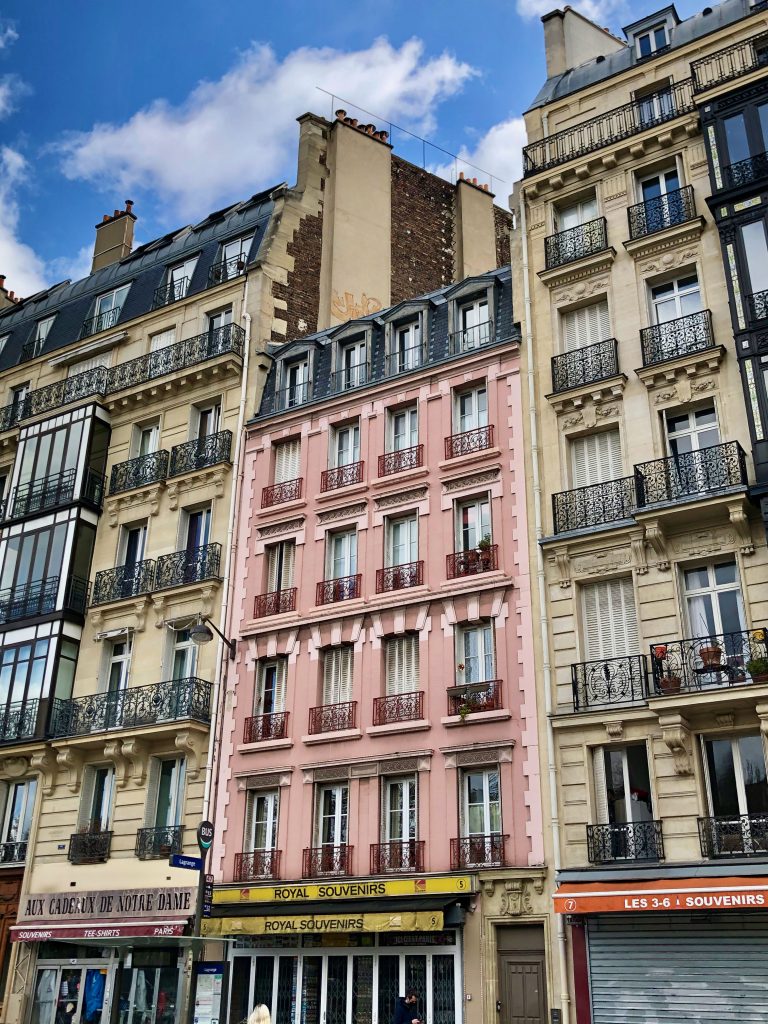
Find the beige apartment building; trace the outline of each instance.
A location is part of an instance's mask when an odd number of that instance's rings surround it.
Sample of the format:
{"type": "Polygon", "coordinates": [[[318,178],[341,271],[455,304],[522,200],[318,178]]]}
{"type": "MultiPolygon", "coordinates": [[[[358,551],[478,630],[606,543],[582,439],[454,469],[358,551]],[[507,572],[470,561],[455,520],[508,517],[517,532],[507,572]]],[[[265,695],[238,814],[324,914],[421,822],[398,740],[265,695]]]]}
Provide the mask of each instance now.
{"type": "MultiPolygon", "coordinates": [[[[672,5],[626,27],[621,40],[567,7],[543,17],[548,79],[526,114],[524,176],[513,196],[520,228],[513,250],[516,301],[526,305],[521,348],[527,361],[532,531],[538,562],[540,705],[548,722],[542,771],[549,774],[553,903],[549,1001],[567,1022],[610,1024],[621,1021],[767,1019],[761,984],[768,945],[768,784],[765,773],[768,718],[768,551],[759,509],[749,494],[756,475],[717,225],[706,203],[711,195],[707,148],[700,127],[701,82],[691,67],[716,52],[719,68],[768,32],[767,4],[728,0],[681,22],[672,5]]],[[[765,64],[755,54],[738,74],[761,75],[765,64]]]]}

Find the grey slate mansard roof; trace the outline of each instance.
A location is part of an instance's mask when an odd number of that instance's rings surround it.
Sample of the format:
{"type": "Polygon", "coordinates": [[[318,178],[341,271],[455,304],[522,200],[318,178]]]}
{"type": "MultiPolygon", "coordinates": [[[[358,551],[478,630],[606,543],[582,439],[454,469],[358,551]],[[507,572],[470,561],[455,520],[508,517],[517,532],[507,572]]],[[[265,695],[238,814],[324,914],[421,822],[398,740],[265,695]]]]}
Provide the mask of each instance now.
{"type": "Polygon", "coordinates": [[[125,259],[103,268],[76,282],[64,282],[27,298],[21,303],[0,311],[0,337],[10,336],[0,355],[0,372],[19,364],[23,344],[33,339],[37,321],[57,314],[42,350],[43,355],[52,353],[77,341],[84,321],[92,315],[95,298],[130,282],[131,286],[120,313],[116,328],[152,310],[154,292],[163,282],[167,267],[199,254],[187,295],[199,293],[207,289],[210,267],[217,260],[221,244],[252,232],[254,236],[249,255],[249,262],[257,257],[275,206],[271,197],[279,185],[209,215],[196,225],[184,227],[138,247],[125,259]]]}
{"type": "MultiPolygon", "coordinates": [[[[544,106],[628,70],[635,65],[645,63],[637,58],[634,47],[628,46],[599,60],[594,59],[547,80],[530,106],[529,111],[544,106]]],[[[703,9],[712,11],[708,14],[700,12],[670,28],[670,50],[681,47],[706,36],[746,17],[752,13],[751,0],[725,0],[721,4],[703,9]]],[[[649,20],[650,16],[643,18],[643,22],[649,20]]]]}

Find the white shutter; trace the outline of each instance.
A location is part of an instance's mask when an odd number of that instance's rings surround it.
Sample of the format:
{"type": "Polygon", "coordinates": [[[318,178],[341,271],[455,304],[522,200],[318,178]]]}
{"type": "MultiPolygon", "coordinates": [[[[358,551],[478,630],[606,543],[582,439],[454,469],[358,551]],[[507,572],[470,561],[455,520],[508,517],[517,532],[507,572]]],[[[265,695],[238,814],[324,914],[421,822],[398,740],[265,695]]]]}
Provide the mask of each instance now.
{"type": "Polygon", "coordinates": [[[245,817],[243,841],[243,852],[248,853],[253,852],[254,830],[254,807],[256,799],[258,795],[258,791],[251,791],[246,793],[246,800],[245,817]]]}
{"type": "Polygon", "coordinates": [[[93,766],[86,765],[83,770],[80,804],[78,820],[78,831],[89,827],[92,819],[94,794],[95,790],[95,770],[93,766]]]}
{"type": "Polygon", "coordinates": [[[604,751],[604,747],[595,747],[592,751],[592,756],[594,779],[595,803],[595,814],[596,820],[593,824],[607,824],[609,820],[604,751]]]}
{"type": "Polygon", "coordinates": [[[277,663],[277,669],[275,677],[274,700],[274,707],[276,714],[285,711],[286,695],[286,670],[287,664],[285,658],[281,658],[277,663]]]}
{"type": "Polygon", "coordinates": [[[405,636],[389,638],[386,645],[386,695],[391,695],[414,692],[418,689],[418,635],[406,635],[405,636]]]}
{"type": "Polygon", "coordinates": [[[293,586],[295,558],[295,541],[284,541],[268,548],[268,572],[267,593],[288,589],[293,586]]]}
{"type": "Polygon", "coordinates": [[[583,603],[585,653],[587,662],[636,654],[639,649],[639,638],[633,588],[631,576],[618,579],[587,584],[582,587],[583,603]]]}
{"type": "Polygon", "coordinates": [[[108,367],[111,362],[111,352],[104,352],[86,359],[70,364],[67,373],[67,377],[72,377],[97,367],[108,367]]]}
{"type": "Polygon", "coordinates": [[[350,700],[351,688],[352,648],[348,646],[327,649],[324,656],[323,701],[323,705],[342,703],[350,700]]]}
{"type": "Polygon", "coordinates": [[[562,334],[565,351],[570,351],[597,343],[610,338],[610,321],[607,301],[603,301],[565,312],[562,317],[562,334]]]}
{"type": "Polygon", "coordinates": [[[151,344],[151,351],[155,351],[166,348],[175,343],[175,327],[158,333],[152,336],[150,340],[151,344]]]}
{"type": "Polygon", "coordinates": [[[622,467],[620,434],[618,429],[612,429],[573,439],[570,443],[572,456],[573,482],[574,488],[582,487],[617,479],[622,476],[622,467]]]}
{"type": "Polygon", "coordinates": [[[150,761],[146,791],[146,798],[144,818],[144,828],[155,828],[156,816],[158,787],[159,783],[161,767],[161,763],[160,759],[156,757],[151,757],[150,761]]]}
{"type": "Polygon", "coordinates": [[[280,483],[296,479],[299,475],[300,443],[299,438],[276,445],[275,460],[275,483],[280,483]]]}
{"type": "Polygon", "coordinates": [[[272,593],[279,589],[278,580],[278,574],[280,562],[279,552],[280,550],[280,543],[269,547],[268,552],[268,569],[267,592],[272,593]]]}

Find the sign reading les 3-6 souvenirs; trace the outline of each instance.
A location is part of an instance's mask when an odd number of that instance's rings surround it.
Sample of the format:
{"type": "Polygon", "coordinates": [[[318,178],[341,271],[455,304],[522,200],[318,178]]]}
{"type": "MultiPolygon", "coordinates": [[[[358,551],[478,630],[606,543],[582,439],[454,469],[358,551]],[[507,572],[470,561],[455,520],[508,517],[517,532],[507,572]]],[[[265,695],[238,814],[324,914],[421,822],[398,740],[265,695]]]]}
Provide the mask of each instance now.
{"type": "Polygon", "coordinates": [[[554,896],[554,905],[556,913],[579,914],[621,912],[661,912],[707,910],[738,910],[768,908],[768,878],[696,878],[617,885],[608,883],[562,885],[554,896]]]}

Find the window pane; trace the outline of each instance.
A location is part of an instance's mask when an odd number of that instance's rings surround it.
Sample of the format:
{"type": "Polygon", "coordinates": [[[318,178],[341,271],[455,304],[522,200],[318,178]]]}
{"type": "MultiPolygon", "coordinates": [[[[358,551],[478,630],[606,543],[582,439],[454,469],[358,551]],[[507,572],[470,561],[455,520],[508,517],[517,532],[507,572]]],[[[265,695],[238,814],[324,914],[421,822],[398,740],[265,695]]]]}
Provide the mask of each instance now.
{"type": "Polygon", "coordinates": [[[606,749],[605,754],[605,765],[606,791],[610,823],[619,823],[628,821],[624,782],[623,753],[622,749],[606,749]]]}
{"type": "Polygon", "coordinates": [[[626,748],[627,763],[630,791],[630,806],[632,821],[647,821],[653,819],[650,781],[646,748],[642,745],[633,745],[626,748]]]}
{"type": "Polygon", "coordinates": [[[732,117],[728,118],[724,121],[729,164],[733,164],[748,158],[750,154],[745,122],[743,114],[740,113],[732,117]]]}
{"type": "Polygon", "coordinates": [[[763,220],[744,225],[741,229],[744,252],[749,274],[749,288],[752,293],[768,290],[768,248],[763,220]]]}
{"type": "Polygon", "coordinates": [[[766,768],[761,735],[743,737],[739,739],[739,747],[744,785],[747,813],[760,813],[768,811],[768,787],[766,783],[766,768]]]}
{"type": "Polygon", "coordinates": [[[739,805],[732,753],[731,740],[709,740],[705,743],[713,815],[718,816],[731,816],[739,814],[739,805]]]}

